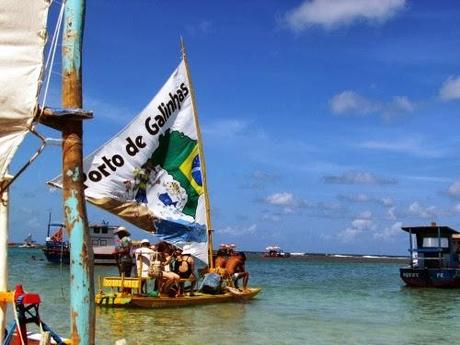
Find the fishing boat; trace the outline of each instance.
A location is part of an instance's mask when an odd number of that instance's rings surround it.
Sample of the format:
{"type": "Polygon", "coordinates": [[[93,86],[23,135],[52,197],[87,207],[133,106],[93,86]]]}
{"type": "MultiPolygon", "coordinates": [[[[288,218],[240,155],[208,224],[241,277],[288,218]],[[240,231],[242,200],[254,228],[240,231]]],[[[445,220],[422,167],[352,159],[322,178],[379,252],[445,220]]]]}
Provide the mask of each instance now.
{"type": "MultiPolygon", "coordinates": [[[[118,227],[103,221],[102,223],[89,224],[89,234],[94,257],[94,265],[116,265],[116,259],[114,255],[116,242],[114,232],[118,227]]],[[[42,250],[48,262],[56,264],[70,264],[70,249],[69,242],[66,238],[65,231],[65,225],[61,223],[53,223],[49,222],[48,227],[48,234],[46,238],[45,244],[42,250]],[[50,235],[51,229],[56,229],[51,236],[50,235]]]]}
{"type": "MultiPolygon", "coordinates": [[[[205,163],[194,94],[184,45],[181,39],[182,60],[165,83],[143,110],[120,133],[83,160],[85,177],[85,195],[89,202],[118,216],[138,227],[179,248],[187,248],[190,254],[203,264],[208,266],[210,271],[214,269],[209,195],[207,189],[205,163]]],[[[105,306],[132,306],[154,308],[160,306],[180,306],[228,301],[238,301],[252,298],[260,292],[260,288],[249,288],[241,291],[226,283],[226,292],[218,295],[199,294],[178,299],[162,296],[148,296],[141,293],[140,286],[141,279],[126,277],[101,277],[101,290],[95,296],[96,305],[105,306]]],[[[61,188],[61,175],[48,182],[53,186],[61,188]]]]}
{"type": "Polygon", "coordinates": [[[442,226],[432,223],[431,225],[423,226],[406,226],[401,229],[409,234],[409,243],[410,261],[408,266],[400,268],[400,277],[407,286],[416,287],[443,287],[447,288],[460,287],[460,263],[459,259],[460,251],[460,232],[448,226],[442,226]]]}
{"type": "Polygon", "coordinates": [[[269,258],[287,258],[291,256],[291,254],[287,252],[285,252],[278,246],[268,246],[267,248],[266,246],[263,256],[269,258]]]}
{"type": "MultiPolygon", "coordinates": [[[[100,157],[109,155],[113,152],[119,152],[121,144],[133,153],[130,163],[134,170],[124,172],[121,166],[119,175],[112,178],[115,191],[125,186],[125,194],[118,200],[110,199],[96,183],[89,182],[85,191],[90,201],[122,217],[126,220],[179,248],[187,248],[188,252],[214,272],[214,266],[209,196],[207,186],[204,156],[196,106],[184,44],[181,39],[182,60],[167,81],[142,112],[132,121],[130,125],[90,158],[91,164],[87,161],[88,171],[95,171],[100,163],[100,157]],[[148,134],[146,139],[149,149],[133,146],[133,138],[140,133],[148,134]],[[142,217],[131,218],[119,213],[122,206],[127,211],[134,208],[142,217]],[[148,217],[155,219],[153,224],[148,217]]],[[[247,301],[255,297],[262,289],[248,287],[242,290],[236,288],[231,278],[224,276],[223,291],[213,294],[196,291],[193,296],[170,297],[157,291],[142,292],[142,286],[152,280],[160,278],[144,277],[140,271],[137,278],[123,277],[100,277],[100,290],[95,297],[96,304],[105,307],[132,307],[153,308],[176,307],[215,303],[247,301]]],[[[160,280],[156,285],[162,285],[160,280]]]]}
{"type": "Polygon", "coordinates": [[[103,277],[102,286],[120,290],[127,289],[133,292],[128,293],[124,292],[114,291],[109,292],[100,290],[96,295],[95,299],[98,306],[105,307],[118,307],[149,308],[154,309],[161,308],[182,307],[208,304],[212,304],[230,302],[245,302],[255,297],[261,290],[261,288],[248,288],[242,291],[235,288],[228,288],[225,292],[218,294],[209,294],[197,292],[192,296],[173,297],[163,296],[155,294],[145,294],[141,293],[142,278],[124,278],[123,280],[119,277],[103,277]]]}

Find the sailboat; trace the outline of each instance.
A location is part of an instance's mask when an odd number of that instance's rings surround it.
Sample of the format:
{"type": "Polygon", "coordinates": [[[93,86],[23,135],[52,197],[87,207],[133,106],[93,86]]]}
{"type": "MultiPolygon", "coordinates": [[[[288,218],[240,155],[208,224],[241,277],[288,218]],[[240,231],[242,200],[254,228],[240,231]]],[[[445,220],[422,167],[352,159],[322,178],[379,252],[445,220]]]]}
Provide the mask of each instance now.
{"type": "MultiPolygon", "coordinates": [[[[213,270],[213,257],[210,207],[202,142],[193,89],[184,45],[181,39],[182,60],[158,92],[147,105],[123,130],[94,152],[84,159],[83,164],[85,176],[85,194],[88,201],[118,216],[142,229],[179,248],[186,248],[189,253],[213,270]]],[[[106,306],[118,306],[157,307],[214,303],[252,298],[260,292],[261,288],[250,288],[240,291],[230,286],[227,292],[219,295],[198,294],[192,297],[187,296],[175,298],[160,296],[146,296],[140,293],[143,278],[117,277],[105,277],[101,280],[101,288],[95,298],[96,304],[106,306]],[[103,287],[124,291],[110,293],[104,292],[103,287]],[[131,293],[126,293],[126,289],[131,289],[131,293]]],[[[49,182],[52,186],[61,187],[61,175],[49,182]]]]}
{"type": "Polygon", "coordinates": [[[32,239],[32,235],[33,234],[29,233],[21,245],[18,246],[21,248],[37,248],[38,246],[36,242],[32,239]]]}

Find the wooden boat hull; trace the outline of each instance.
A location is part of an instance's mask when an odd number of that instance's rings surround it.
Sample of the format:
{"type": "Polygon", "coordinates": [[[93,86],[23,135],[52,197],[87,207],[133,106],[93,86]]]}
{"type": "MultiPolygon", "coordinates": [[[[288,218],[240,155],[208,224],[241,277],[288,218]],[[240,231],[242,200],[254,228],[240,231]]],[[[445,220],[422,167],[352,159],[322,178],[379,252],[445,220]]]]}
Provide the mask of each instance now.
{"type": "Polygon", "coordinates": [[[460,269],[454,268],[429,268],[423,269],[416,268],[406,267],[404,268],[400,268],[400,276],[407,286],[416,287],[428,287],[451,288],[460,288],[460,269]]]}
{"type": "Polygon", "coordinates": [[[261,288],[250,288],[240,293],[229,293],[214,295],[198,293],[194,296],[174,297],[154,297],[138,295],[132,295],[124,293],[114,293],[110,294],[102,293],[98,293],[95,298],[96,305],[104,307],[127,307],[150,308],[162,308],[181,307],[208,304],[231,302],[243,302],[254,298],[261,290],[261,288]]]}

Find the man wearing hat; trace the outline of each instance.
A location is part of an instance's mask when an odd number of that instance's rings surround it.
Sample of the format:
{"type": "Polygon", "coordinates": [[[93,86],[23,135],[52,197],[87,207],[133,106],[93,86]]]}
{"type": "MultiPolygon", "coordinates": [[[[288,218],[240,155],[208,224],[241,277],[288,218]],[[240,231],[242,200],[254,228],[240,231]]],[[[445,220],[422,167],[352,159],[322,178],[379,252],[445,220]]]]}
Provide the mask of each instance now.
{"type": "MultiPolygon", "coordinates": [[[[136,262],[136,270],[137,274],[146,279],[149,278],[149,270],[152,259],[155,253],[150,247],[150,243],[148,239],[142,239],[140,243],[141,247],[135,250],[134,254],[136,262]]],[[[145,294],[146,292],[146,288],[145,279],[142,282],[142,289],[145,294]]]]}
{"type": "Polygon", "coordinates": [[[120,226],[113,232],[118,236],[120,241],[118,246],[115,248],[115,252],[119,274],[124,274],[125,277],[130,277],[133,264],[133,261],[131,253],[132,244],[131,240],[129,236],[130,234],[128,230],[124,226],[120,226]]]}

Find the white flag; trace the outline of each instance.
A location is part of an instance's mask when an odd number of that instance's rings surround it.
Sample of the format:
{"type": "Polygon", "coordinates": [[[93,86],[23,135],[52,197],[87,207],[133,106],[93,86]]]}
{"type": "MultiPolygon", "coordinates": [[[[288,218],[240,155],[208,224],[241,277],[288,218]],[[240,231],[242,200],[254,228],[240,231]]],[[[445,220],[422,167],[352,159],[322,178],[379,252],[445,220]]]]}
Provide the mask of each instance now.
{"type": "MultiPolygon", "coordinates": [[[[204,262],[208,262],[207,247],[207,232],[205,218],[205,202],[198,145],[198,137],[192,105],[191,89],[186,71],[185,62],[181,62],[168,80],[145,108],[130,124],[107,143],[84,159],[85,187],[85,195],[89,201],[119,216],[129,222],[147,231],[152,232],[161,238],[180,247],[186,246],[189,252],[204,262]]],[[[49,183],[60,186],[61,176],[49,183]]]]}

